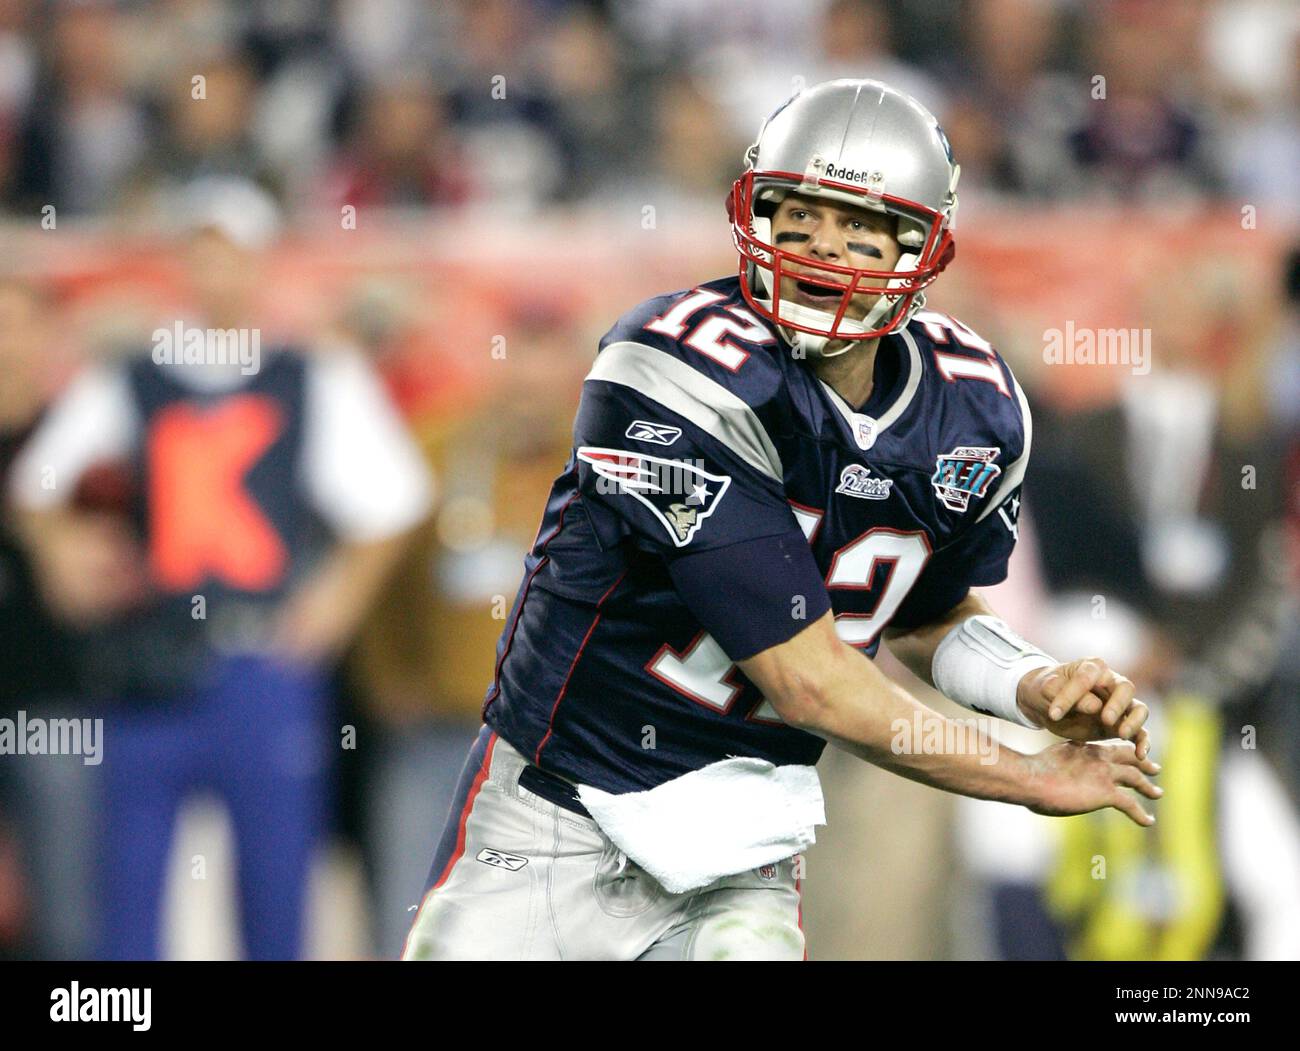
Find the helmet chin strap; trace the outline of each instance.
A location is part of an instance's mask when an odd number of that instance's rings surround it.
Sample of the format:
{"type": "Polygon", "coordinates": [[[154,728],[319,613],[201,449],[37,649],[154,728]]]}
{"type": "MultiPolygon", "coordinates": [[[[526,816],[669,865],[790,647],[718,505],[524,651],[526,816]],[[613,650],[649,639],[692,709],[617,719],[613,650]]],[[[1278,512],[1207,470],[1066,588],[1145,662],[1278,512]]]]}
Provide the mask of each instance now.
{"type": "MultiPolygon", "coordinates": [[[[826,336],[801,331],[780,325],[781,333],[795,351],[797,356],[829,358],[838,356],[852,350],[858,341],[844,341],[843,346],[835,350],[826,349],[831,340],[826,336]]],[[[834,319],[833,315],[799,306],[782,300],[782,316],[803,324],[809,324],[828,328],[834,319]]],[[[770,309],[774,309],[770,299],[760,301],[770,309]]]]}

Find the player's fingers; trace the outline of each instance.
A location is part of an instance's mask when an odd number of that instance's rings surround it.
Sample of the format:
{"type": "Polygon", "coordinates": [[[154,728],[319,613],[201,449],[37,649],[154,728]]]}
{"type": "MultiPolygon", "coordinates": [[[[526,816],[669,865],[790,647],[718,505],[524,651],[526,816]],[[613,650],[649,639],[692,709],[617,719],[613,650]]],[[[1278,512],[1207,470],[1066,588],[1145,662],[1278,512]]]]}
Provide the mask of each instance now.
{"type": "Polygon", "coordinates": [[[1049,717],[1054,720],[1060,719],[1071,710],[1078,701],[1088,694],[1096,680],[1100,670],[1096,661],[1087,659],[1078,664],[1068,680],[1051,702],[1049,717]]]}
{"type": "Polygon", "coordinates": [[[1144,827],[1149,827],[1155,823],[1155,817],[1143,809],[1134,795],[1121,790],[1116,792],[1109,805],[1127,816],[1137,824],[1144,827]]]}
{"type": "Polygon", "coordinates": [[[1102,709],[1105,702],[1094,692],[1089,692],[1076,704],[1075,709],[1079,713],[1090,716],[1097,715],[1102,709]]]}
{"type": "Polygon", "coordinates": [[[1150,736],[1148,730],[1144,727],[1140,727],[1133,738],[1137,757],[1141,760],[1147,759],[1150,749],[1150,736]]]}
{"type": "Polygon", "coordinates": [[[1109,695],[1100,716],[1103,725],[1118,727],[1121,719],[1130,707],[1135,697],[1135,687],[1131,681],[1112,672],[1113,680],[1104,685],[1109,688],[1109,695]]]}
{"type": "Polygon", "coordinates": [[[1136,736],[1143,727],[1149,716],[1149,709],[1143,702],[1133,699],[1117,729],[1117,736],[1123,739],[1132,739],[1136,742],[1136,736]]]}
{"type": "Polygon", "coordinates": [[[1159,799],[1164,793],[1164,789],[1150,782],[1138,769],[1128,766],[1116,767],[1113,775],[1117,784],[1121,784],[1134,789],[1151,799],[1159,799]]]}
{"type": "Polygon", "coordinates": [[[1132,742],[1123,742],[1110,744],[1098,744],[1094,743],[1091,747],[1098,749],[1101,755],[1108,761],[1117,765],[1138,766],[1140,762],[1136,755],[1136,748],[1132,742]]]}

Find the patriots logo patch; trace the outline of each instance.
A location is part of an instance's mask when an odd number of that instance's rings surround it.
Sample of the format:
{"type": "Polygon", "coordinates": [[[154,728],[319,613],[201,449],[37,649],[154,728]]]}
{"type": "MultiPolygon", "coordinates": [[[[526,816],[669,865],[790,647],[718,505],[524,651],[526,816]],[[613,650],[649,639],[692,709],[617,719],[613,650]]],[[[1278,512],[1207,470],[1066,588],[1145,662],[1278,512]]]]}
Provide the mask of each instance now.
{"type": "Polygon", "coordinates": [[[940,501],[949,509],[958,512],[967,512],[972,497],[983,497],[994,480],[1002,474],[1001,468],[994,463],[1001,451],[998,447],[956,447],[949,453],[938,456],[936,460],[936,470],[931,479],[934,490],[940,501]]]}
{"type": "Polygon", "coordinates": [[[843,469],[836,492],[850,496],[866,499],[881,500],[886,499],[891,495],[893,480],[871,476],[870,469],[858,464],[850,464],[843,469]]]}
{"type": "Polygon", "coordinates": [[[708,517],[713,513],[731,483],[731,477],[708,472],[697,463],[683,460],[671,460],[632,451],[584,447],[577,450],[577,459],[590,465],[598,477],[597,487],[600,492],[620,492],[631,496],[647,508],[663,526],[676,547],[684,547],[692,540],[708,517]]]}

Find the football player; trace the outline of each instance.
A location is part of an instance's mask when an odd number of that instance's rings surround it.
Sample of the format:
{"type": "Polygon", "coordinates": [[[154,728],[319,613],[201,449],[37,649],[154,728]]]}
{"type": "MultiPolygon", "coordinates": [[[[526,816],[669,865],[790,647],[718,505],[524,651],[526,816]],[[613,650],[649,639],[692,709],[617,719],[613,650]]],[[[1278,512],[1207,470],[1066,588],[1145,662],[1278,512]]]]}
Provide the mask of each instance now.
{"type": "Polygon", "coordinates": [[[740,273],[650,300],[626,314],[604,338],[582,391],[571,457],[553,489],[498,649],[496,676],[404,955],[408,959],[513,958],[695,959],[804,957],[798,882],[812,824],[824,822],[813,765],[829,740],[872,763],[937,788],[1062,816],[1113,807],[1143,826],[1153,822],[1133,791],[1157,799],[1143,706],[1129,681],[1095,657],[1059,663],[1016,635],[971,589],[1005,578],[1031,445],[1030,408],[1005,361],[961,321],[924,309],[924,291],[951,261],[959,169],[937,120],[913,99],[878,82],[839,80],[798,93],[767,119],[727,202],[740,273]],[[974,719],[969,736],[881,673],[872,660],[882,638],[911,670],[962,706],[1069,738],[1032,756],[997,746],[974,719]]]}

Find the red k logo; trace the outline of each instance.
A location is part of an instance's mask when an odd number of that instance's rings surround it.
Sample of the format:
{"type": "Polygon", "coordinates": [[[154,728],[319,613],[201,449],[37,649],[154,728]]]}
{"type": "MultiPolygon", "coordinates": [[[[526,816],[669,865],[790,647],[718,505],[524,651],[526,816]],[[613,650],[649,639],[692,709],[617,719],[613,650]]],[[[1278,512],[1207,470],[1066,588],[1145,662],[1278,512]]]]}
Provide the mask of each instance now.
{"type": "Polygon", "coordinates": [[[199,587],[206,579],[215,578],[234,588],[250,591],[266,590],[281,581],[288,556],[280,536],[244,488],[244,478],[282,431],[282,412],[276,402],[264,396],[246,395],[231,398],[208,410],[180,402],[157,413],[147,440],[150,479],[149,504],[152,567],[156,581],[166,590],[181,591],[199,587]]]}

